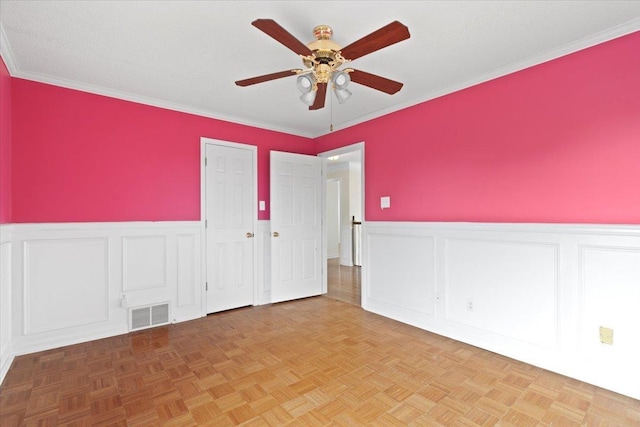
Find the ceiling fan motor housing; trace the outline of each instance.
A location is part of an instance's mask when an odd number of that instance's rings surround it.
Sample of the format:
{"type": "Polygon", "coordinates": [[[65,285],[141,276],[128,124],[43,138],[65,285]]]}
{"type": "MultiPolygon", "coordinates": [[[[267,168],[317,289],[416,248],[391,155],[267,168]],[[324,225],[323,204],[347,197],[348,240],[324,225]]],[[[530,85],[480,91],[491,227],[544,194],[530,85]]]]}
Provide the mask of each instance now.
{"type": "Polygon", "coordinates": [[[316,40],[307,44],[307,46],[313,53],[312,58],[303,58],[303,62],[307,68],[314,68],[316,78],[318,83],[327,83],[330,79],[332,72],[344,62],[344,60],[339,53],[342,47],[330,39],[333,33],[331,26],[325,25],[319,25],[313,28],[313,33],[316,38],[316,40]]]}

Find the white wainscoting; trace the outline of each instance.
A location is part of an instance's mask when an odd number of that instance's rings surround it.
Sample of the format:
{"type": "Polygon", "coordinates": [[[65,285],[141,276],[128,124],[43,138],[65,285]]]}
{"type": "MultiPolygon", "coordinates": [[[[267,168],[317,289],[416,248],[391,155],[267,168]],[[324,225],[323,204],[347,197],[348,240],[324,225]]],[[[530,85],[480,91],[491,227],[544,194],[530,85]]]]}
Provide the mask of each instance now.
{"type": "Polygon", "coordinates": [[[23,252],[23,292],[24,296],[23,313],[23,335],[30,335],[78,326],[84,326],[109,320],[109,303],[108,242],[107,237],[87,238],[29,239],[22,242],[23,252]]]}
{"type": "Polygon", "coordinates": [[[1,224],[0,227],[0,384],[9,369],[14,357],[11,339],[12,335],[11,302],[12,268],[11,258],[12,250],[12,225],[1,224]]]}
{"type": "Polygon", "coordinates": [[[128,332],[127,308],[169,301],[172,323],[202,317],[203,284],[201,279],[200,222],[124,222],[109,223],[12,224],[9,239],[2,228],[2,334],[2,367],[5,374],[5,354],[18,355],[128,332]],[[10,295],[10,333],[5,330],[7,307],[6,295],[10,295]],[[9,334],[10,349],[6,350],[6,335],[9,334]],[[8,274],[5,265],[13,266],[8,274]]]}
{"type": "Polygon", "coordinates": [[[589,225],[366,222],[363,273],[363,308],[406,323],[636,398],[640,398],[640,235],[640,226],[589,225]],[[601,344],[599,337],[600,326],[614,329],[613,345],[601,344]]]}
{"type": "Polygon", "coordinates": [[[196,263],[193,261],[199,257],[197,250],[198,246],[197,239],[197,234],[193,233],[186,234],[177,234],[176,256],[177,264],[177,295],[176,302],[178,307],[185,307],[194,306],[197,302],[196,296],[200,287],[198,285],[200,274],[196,269],[196,263]]]}
{"type": "Polygon", "coordinates": [[[154,236],[124,236],[122,239],[123,291],[128,292],[167,287],[167,276],[166,272],[167,262],[166,241],[168,236],[162,235],[156,235],[154,236]]]}
{"type": "MultiPolygon", "coordinates": [[[[640,399],[640,278],[640,226],[604,226],[535,224],[411,223],[367,222],[364,229],[363,306],[367,310],[640,399]],[[598,332],[601,325],[614,330],[614,345],[600,344],[598,332]]],[[[16,224],[0,225],[0,382],[4,377],[14,356],[127,332],[127,308],[120,306],[124,294],[129,307],[170,301],[172,321],[182,321],[204,316],[200,222],[126,222],[122,223],[16,224]]],[[[256,304],[271,303],[270,221],[258,221],[258,278],[256,304]]]]}

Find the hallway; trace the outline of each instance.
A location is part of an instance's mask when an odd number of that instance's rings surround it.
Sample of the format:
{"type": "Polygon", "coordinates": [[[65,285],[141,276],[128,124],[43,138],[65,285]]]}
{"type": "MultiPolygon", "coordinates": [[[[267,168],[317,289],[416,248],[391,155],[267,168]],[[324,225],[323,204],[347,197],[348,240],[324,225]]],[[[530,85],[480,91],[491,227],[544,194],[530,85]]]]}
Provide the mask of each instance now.
{"type": "Polygon", "coordinates": [[[332,258],[327,260],[328,270],[328,288],[326,296],[333,299],[359,306],[361,305],[361,267],[357,266],[352,267],[340,265],[339,258],[332,258]]]}

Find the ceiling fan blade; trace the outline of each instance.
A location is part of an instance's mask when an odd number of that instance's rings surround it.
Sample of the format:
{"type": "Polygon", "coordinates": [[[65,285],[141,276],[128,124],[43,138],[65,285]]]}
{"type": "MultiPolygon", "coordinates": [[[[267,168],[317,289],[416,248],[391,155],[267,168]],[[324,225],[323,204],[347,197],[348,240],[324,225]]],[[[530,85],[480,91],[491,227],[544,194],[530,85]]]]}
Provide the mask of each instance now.
{"type": "Polygon", "coordinates": [[[408,28],[404,25],[397,21],[391,23],[343,48],[341,52],[343,57],[349,60],[354,60],[368,54],[404,40],[410,38],[410,34],[408,28]]]}
{"type": "Polygon", "coordinates": [[[403,86],[403,83],[392,80],[376,75],[362,71],[354,70],[348,74],[350,75],[351,81],[389,94],[394,94],[400,90],[403,86]]]}
{"type": "Polygon", "coordinates": [[[286,77],[296,75],[298,71],[302,71],[297,69],[288,70],[269,74],[250,78],[242,80],[236,81],[235,84],[243,87],[255,84],[277,79],[286,77]]]}
{"type": "Polygon", "coordinates": [[[294,52],[300,55],[311,55],[313,52],[304,44],[292,35],[272,19],[258,19],[252,22],[252,25],[262,31],[294,52]]]}
{"type": "Polygon", "coordinates": [[[325,104],[326,97],[327,83],[318,83],[318,87],[314,103],[313,105],[309,107],[309,110],[317,110],[323,108],[325,104]]]}

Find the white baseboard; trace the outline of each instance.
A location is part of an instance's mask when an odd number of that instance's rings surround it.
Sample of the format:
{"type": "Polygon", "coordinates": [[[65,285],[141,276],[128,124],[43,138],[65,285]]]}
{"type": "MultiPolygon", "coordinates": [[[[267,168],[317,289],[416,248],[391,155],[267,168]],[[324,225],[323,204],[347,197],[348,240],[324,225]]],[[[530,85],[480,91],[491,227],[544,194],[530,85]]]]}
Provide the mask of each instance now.
{"type": "Polygon", "coordinates": [[[15,355],[9,343],[0,350],[0,385],[1,385],[5,377],[8,372],[15,357],[15,355]]]}
{"type": "Polygon", "coordinates": [[[12,234],[13,228],[11,224],[0,224],[0,385],[14,360],[14,353],[12,345],[11,299],[12,283],[12,234]]]}
{"type": "Polygon", "coordinates": [[[636,398],[640,398],[640,314],[637,308],[640,304],[640,226],[548,224],[403,223],[397,222],[366,222],[364,260],[363,269],[363,308],[406,323],[636,398]],[[602,344],[599,339],[599,326],[614,328],[614,345],[602,344]]]}

